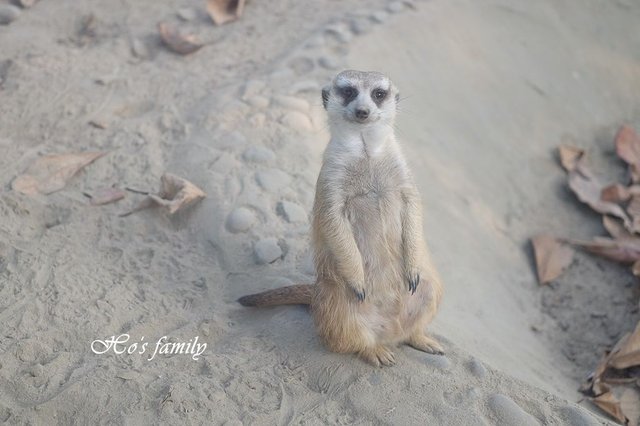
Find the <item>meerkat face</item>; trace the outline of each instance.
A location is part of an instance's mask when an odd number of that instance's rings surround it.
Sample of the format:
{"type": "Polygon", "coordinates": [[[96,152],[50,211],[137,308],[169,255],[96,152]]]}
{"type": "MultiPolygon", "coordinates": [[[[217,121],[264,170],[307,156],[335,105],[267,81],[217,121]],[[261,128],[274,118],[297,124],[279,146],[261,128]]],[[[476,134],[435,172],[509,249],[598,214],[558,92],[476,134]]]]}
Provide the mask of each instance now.
{"type": "Polygon", "coordinates": [[[379,72],[367,72],[348,70],[339,73],[333,80],[331,84],[322,90],[323,107],[327,110],[331,122],[336,123],[341,120],[358,125],[367,125],[378,123],[391,124],[395,117],[399,93],[389,78],[379,72]]]}

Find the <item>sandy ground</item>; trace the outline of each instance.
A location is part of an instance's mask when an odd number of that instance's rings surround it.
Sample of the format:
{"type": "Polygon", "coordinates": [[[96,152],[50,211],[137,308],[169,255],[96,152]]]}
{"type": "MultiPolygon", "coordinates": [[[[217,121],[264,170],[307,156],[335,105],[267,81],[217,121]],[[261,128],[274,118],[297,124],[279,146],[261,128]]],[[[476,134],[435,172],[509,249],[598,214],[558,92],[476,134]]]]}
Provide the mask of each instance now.
{"type": "Polygon", "coordinates": [[[568,137],[593,151],[594,160],[606,173],[614,131],[621,122],[638,123],[640,91],[640,6],[631,1],[541,1],[535,2],[434,0],[413,5],[380,1],[250,1],[242,20],[219,28],[211,24],[198,1],[41,1],[0,30],[0,351],[0,421],[10,424],[433,424],[498,425],[551,424],[593,425],[605,422],[588,403],[576,404],[578,383],[595,364],[601,352],[638,321],[637,296],[631,275],[612,264],[582,254],[558,283],[541,289],[536,285],[527,238],[543,230],[584,238],[602,232],[598,219],[569,195],[552,149],[568,137]],[[426,235],[446,286],[445,302],[432,330],[446,346],[447,356],[426,355],[408,348],[399,349],[395,368],[375,369],[352,357],[328,353],[316,338],[308,312],[300,306],[251,311],[234,303],[237,296],[294,282],[312,282],[308,218],[321,157],[328,136],[318,90],[342,68],[376,69],[390,74],[403,94],[397,129],[424,198],[426,235]],[[205,190],[209,196],[195,207],[171,217],[160,211],[143,211],[124,218],[117,216],[142,198],[132,193],[119,203],[93,208],[83,194],[111,184],[155,191],[164,171],[184,176],[205,190]],[[41,154],[109,150],[60,191],[47,196],[26,196],[11,190],[10,182],[41,154]],[[157,38],[156,23],[167,20],[205,40],[205,48],[185,58],[168,52],[157,38]],[[127,333],[131,343],[149,343],[145,354],[94,354],[90,343],[127,333]],[[187,354],[150,356],[162,335],[175,342],[207,343],[198,360],[187,354]],[[90,31],[80,31],[89,14],[95,17],[90,31]],[[105,130],[89,125],[90,120],[106,124],[105,130]],[[265,265],[256,253],[266,249],[265,265]]]}

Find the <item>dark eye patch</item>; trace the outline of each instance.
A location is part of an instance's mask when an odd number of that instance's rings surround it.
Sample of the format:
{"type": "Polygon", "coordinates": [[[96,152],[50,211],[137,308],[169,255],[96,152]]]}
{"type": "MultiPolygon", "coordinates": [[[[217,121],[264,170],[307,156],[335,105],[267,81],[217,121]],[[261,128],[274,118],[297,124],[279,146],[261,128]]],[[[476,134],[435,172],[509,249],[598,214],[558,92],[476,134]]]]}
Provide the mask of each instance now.
{"type": "Polygon", "coordinates": [[[338,91],[340,95],[343,99],[343,103],[345,106],[347,105],[354,99],[358,96],[358,90],[353,87],[349,86],[344,86],[346,87],[339,87],[338,91]]]}
{"type": "Polygon", "coordinates": [[[377,88],[372,91],[371,96],[373,100],[378,106],[386,99],[388,93],[385,89],[377,88]]]}

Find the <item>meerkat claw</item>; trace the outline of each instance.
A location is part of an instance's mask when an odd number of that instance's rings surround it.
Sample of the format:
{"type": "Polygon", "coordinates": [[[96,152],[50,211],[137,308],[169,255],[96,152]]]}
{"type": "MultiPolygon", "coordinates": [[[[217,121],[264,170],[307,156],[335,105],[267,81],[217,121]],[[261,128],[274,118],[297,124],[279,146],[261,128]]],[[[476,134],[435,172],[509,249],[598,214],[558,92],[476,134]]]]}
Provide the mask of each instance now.
{"type": "Polygon", "coordinates": [[[365,290],[364,289],[360,290],[354,288],[353,290],[359,302],[363,302],[365,300],[366,294],[365,290]]]}
{"type": "Polygon", "coordinates": [[[420,282],[420,275],[418,272],[414,278],[410,278],[408,279],[409,285],[409,291],[410,289],[412,295],[415,294],[417,287],[420,282]]]}

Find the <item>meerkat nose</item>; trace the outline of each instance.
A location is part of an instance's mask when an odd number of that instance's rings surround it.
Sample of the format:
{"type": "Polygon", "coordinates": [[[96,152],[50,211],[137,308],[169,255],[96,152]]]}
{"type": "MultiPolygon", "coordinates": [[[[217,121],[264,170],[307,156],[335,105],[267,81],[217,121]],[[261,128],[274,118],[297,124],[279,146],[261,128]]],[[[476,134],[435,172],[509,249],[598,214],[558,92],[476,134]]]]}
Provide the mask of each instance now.
{"type": "Polygon", "coordinates": [[[369,111],[368,109],[360,108],[356,110],[355,114],[357,119],[363,120],[369,117],[369,111]]]}

